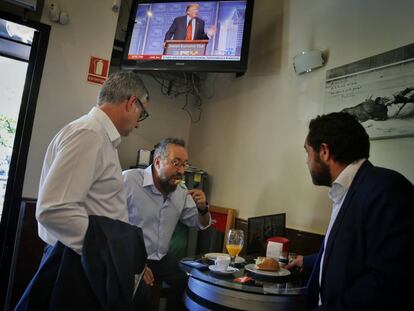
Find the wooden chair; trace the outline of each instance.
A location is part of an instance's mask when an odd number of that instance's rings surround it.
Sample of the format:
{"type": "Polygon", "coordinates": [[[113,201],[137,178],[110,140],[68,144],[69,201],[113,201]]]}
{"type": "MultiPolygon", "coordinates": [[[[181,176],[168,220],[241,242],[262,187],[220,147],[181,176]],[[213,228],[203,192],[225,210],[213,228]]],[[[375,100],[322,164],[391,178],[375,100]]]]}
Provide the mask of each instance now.
{"type": "Polygon", "coordinates": [[[227,233],[229,229],[234,228],[235,224],[236,211],[235,209],[216,206],[210,206],[210,211],[212,219],[212,223],[211,227],[205,230],[199,232],[198,236],[197,249],[197,254],[204,254],[210,252],[226,252],[226,239],[227,233]]]}
{"type": "Polygon", "coordinates": [[[235,228],[236,209],[235,211],[235,209],[216,206],[211,206],[210,211],[212,219],[212,227],[213,227],[222,232],[224,231],[224,234],[222,250],[223,252],[227,252],[226,249],[226,239],[229,229],[235,228]]]}
{"type": "Polygon", "coordinates": [[[253,217],[247,219],[248,227],[246,254],[258,256],[263,256],[266,252],[266,241],[268,238],[277,236],[284,237],[286,236],[286,213],[278,213],[280,214],[275,214],[253,217]]]}

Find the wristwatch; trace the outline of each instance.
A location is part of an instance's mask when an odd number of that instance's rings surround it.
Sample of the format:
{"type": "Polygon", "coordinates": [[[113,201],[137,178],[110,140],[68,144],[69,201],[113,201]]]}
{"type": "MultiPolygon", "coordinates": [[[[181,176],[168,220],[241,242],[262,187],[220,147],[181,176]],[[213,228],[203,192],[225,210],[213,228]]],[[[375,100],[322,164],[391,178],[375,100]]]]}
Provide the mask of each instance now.
{"type": "Polygon", "coordinates": [[[203,209],[201,209],[197,207],[198,213],[202,216],[208,213],[209,211],[209,205],[207,201],[206,203],[206,207],[203,209]]]}

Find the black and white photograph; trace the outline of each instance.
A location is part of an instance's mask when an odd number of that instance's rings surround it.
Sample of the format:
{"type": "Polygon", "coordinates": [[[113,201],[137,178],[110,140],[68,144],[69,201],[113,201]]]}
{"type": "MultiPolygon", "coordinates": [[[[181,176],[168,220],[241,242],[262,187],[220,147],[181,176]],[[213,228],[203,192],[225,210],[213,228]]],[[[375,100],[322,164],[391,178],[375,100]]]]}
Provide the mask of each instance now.
{"type": "Polygon", "coordinates": [[[345,111],[355,116],[364,126],[371,139],[376,139],[409,136],[414,135],[414,61],[413,44],[400,48],[327,71],[325,89],[325,99],[324,112],[345,111]]]}

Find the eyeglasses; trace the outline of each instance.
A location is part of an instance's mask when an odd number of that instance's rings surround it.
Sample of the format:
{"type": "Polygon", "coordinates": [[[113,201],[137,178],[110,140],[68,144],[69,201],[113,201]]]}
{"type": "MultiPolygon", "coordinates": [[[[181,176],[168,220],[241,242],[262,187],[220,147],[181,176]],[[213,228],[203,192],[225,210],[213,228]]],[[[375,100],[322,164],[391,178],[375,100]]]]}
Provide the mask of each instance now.
{"type": "Polygon", "coordinates": [[[139,117],[138,122],[140,122],[144,120],[149,117],[149,114],[144,107],[143,104],[139,98],[137,96],[137,101],[141,109],[141,113],[139,117]]]}
{"type": "Polygon", "coordinates": [[[172,160],[168,158],[166,159],[169,160],[172,166],[173,166],[178,169],[182,167],[182,168],[186,169],[190,168],[191,164],[187,161],[181,163],[180,161],[176,159],[172,160]]]}

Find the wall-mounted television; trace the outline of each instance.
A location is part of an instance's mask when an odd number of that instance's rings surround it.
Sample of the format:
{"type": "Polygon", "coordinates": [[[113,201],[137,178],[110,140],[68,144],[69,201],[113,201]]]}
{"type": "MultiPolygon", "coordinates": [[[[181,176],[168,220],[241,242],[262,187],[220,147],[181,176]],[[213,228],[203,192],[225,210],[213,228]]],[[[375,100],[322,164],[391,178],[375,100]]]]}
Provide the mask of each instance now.
{"type": "Polygon", "coordinates": [[[134,0],[130,14],[121,68],[129,70],[147,70],[201,72],[234,72],[241,73],[247,70],[248,51],[250,38],[253,4],[253,0],[188,1],[172,0],[134,0]]]}

